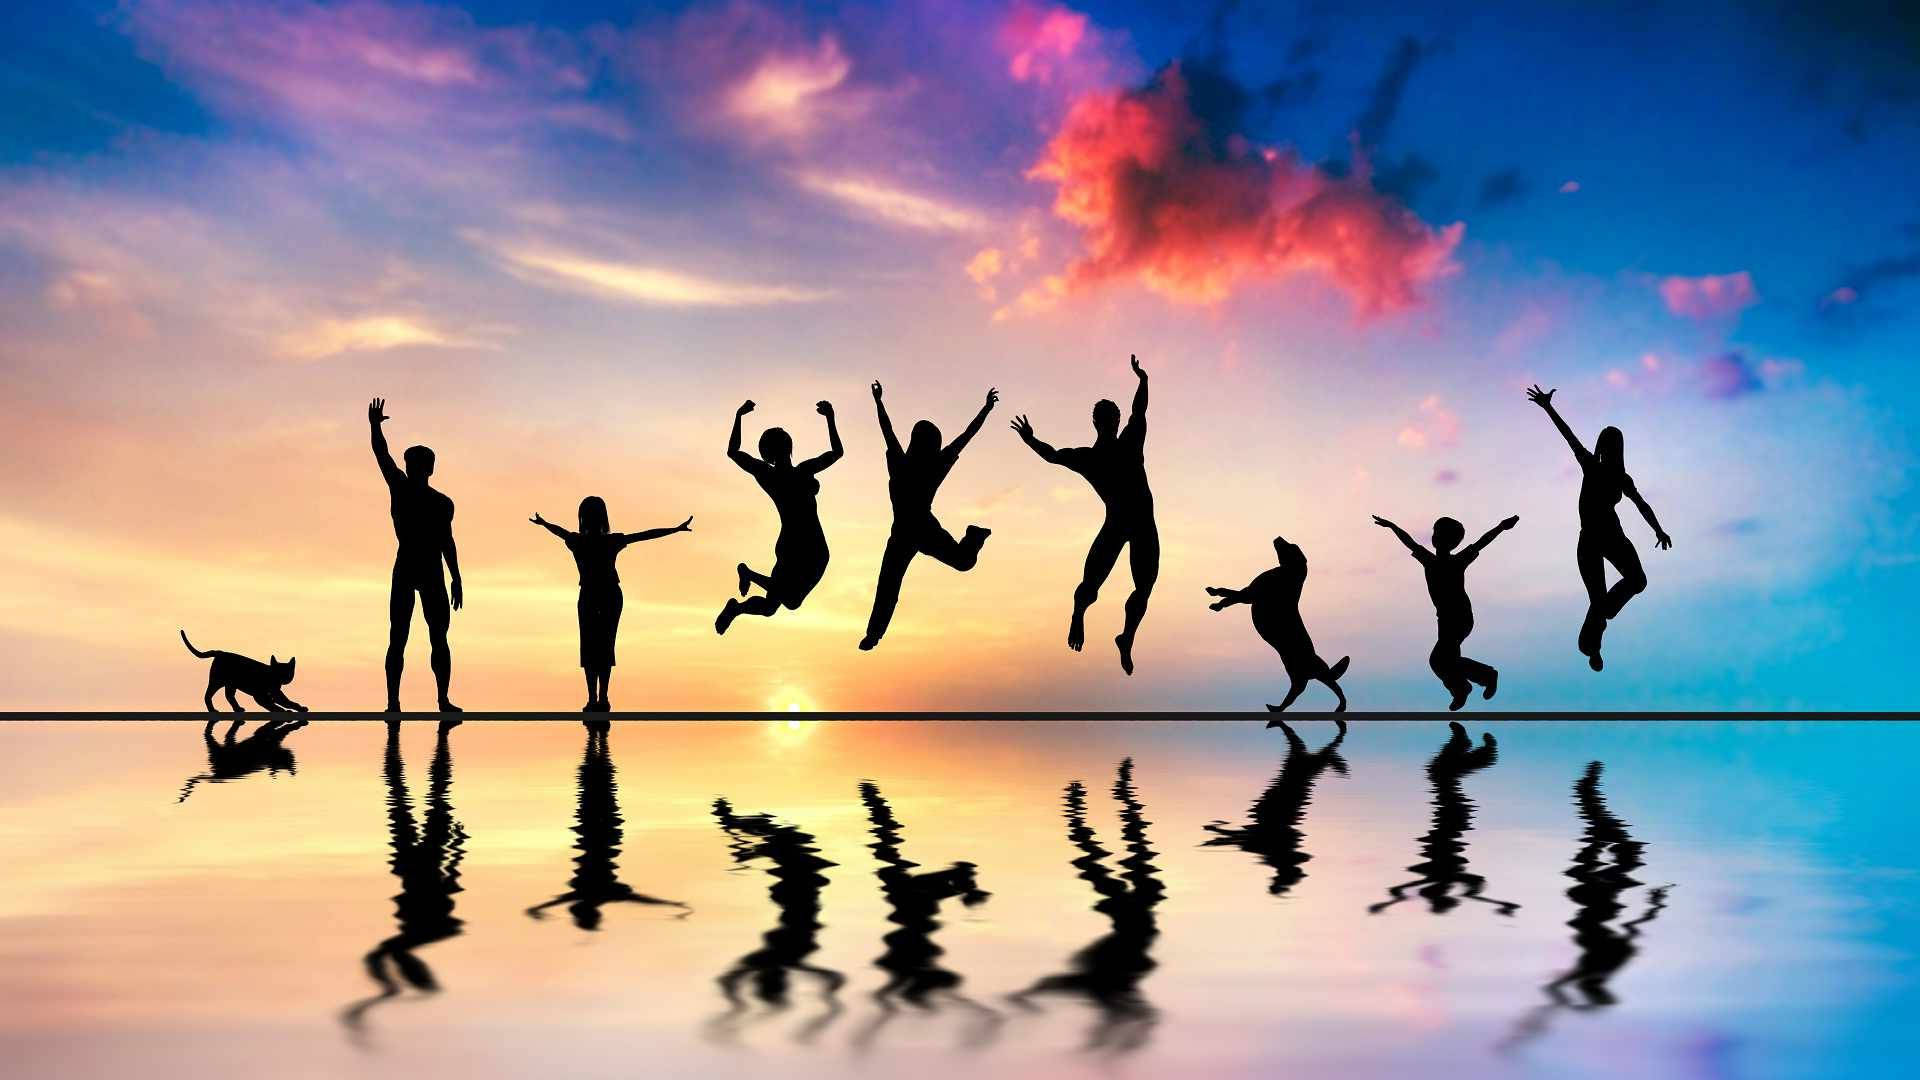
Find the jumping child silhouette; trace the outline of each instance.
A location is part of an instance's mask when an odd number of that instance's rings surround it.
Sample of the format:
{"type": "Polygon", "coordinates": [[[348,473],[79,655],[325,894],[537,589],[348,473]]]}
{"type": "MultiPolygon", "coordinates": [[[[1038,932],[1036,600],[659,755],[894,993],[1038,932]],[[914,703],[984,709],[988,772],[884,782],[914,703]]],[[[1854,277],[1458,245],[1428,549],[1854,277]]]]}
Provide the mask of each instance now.
{"type": "Polygon", "coordinates": [[[1595,672],[1602,670],[1601,642],[1607,625],[1632,597],[1644,590],[1648,583],[1635,548],[1626,537],[1615,508],[1623,495],[1631,500],[1654,531],[1658,548],[1669,549],[1673,543],[1623,467],[1624,438],[1619,428],[1608,426],[1601,431],[1591,452],[1584,447],[1551,403],[1555,390],[1542,391],[1537,385],[1528,388],[1528,398],[1546,412],[1571,448],[1583,474],[1578,504],[1581,527],[1576,550],[1577,567],[1589,596],[1589,607],[1578,638],[1578,650],[1589,658],[1589,665],[1595,672]],[[1611,561],[1621,578],[1609,589],[1605,581],[1605,564],[1611,561]]]}
{"type": "Polygon", "coordinates": [[[1312,680],[1322,681],[1339,698],[1335,712],[1345,712],[1348,703],[1337,681],[1348,668],[1348,656],[1329,666],[1316,652],[1298,608],[1307,574],[1307,560],[1302,550],[1282,537],[1273,539],[1279,565],[1262,573],[1241,590],[1209,586],[1205,592],[1220,599],[1208,606],[1215,612],[1236,604],[1249,604],[1255,630],[1279,655],[1292,683],[1280,705],[1267,705],[1271,712],[1285,711],[1312,680]]]}
{"type": "Polygon", "coordinates": [[[1017,416],[1011,425],[1028,447],[1044,460],[1068,468],[1085,478],[1105,504],[1105,518],[1087,554],[1082,581],[1076,589],[1067,645],[1078,652],[1084,643],[1084,615],[1114,567],[1122,547],[1128,547],[1134,587],[1125,604],[1125,625],[1115,640],[1124,672],[1133,674],[1132,647],[1158,574],[1160,546],[1144,464],[1148,378],[1135,356],[1129,359],[1138,383],[1125,429],[1116,402],[1104,399],[1095,404],[1092,416],[1097,438],[1091,447],[1057,449],[1037,438],[1026,415],[1017,416]]]}
{"type": "Polygon", "coordinates": [[[742,563],[737,566],[739,594],[745,597],[754,584],[761,585],[766,594],[742,600],[729,598],[715,622],[716,633],[724,635],[738,614],[772,617],[780,608],[797,609],[823,576],[830,556],[817,509],[818,474],[840,459],[844,452],[835,422],[833,406],[823,399],[815,408],[825,419],[831,448],[826,452],[797,465],[792,462],[793,438],[778,426],[764,431],[757,444],[761,455],[757,458],[741,450],[741,419],[756,407],[749,399],[736,410],[727,453],[739,467],[753,477],[774,503],[782,523],[775,547],[775,564],[770,574],[761,575],[742,563]]]}
{"type": "Polygon", "coordinates": [[[1512,529],[1519,520],[1517,516],[1507,518],[1464,549],[1453,551],[1466,536],[1462,524],[1448,516],[1437,519],[1432,530],[1433,551],[1421,546],[1399,526],[1381,516],[1373,516],[1374,523],[1393,532],[1422,566],[1438,621],[1438,640],[1430,655],[1430,667],[1452,694],[1449,711],[1457,711],[1464,705],[1475,683],[1484,687],[1483,697],[1490,700],[1497,690],[1498,670],[1462,655],[1462,645],[1473,629],[1473,613],[1464,584],[1465,569],[1477,558],[1482,550],[1503,532],[1512,529]]]}
{"type": "Polygon", "coordinates": [[[580,637],[580,661],[588,688],[588,699],[583,712],[610,712],[607,693],[611,667],[615,665],[614,649],[624,598],[614,564],[627,545],[691,530],[692,516],[678,526],[625,534],[611,533],[606,505],[599,496],[588,496],[581,501],[578,511],[579,532],[571,532],[546,520],[537,512],[529,519],[561,539],[572,553],[580,575],[577,608],[580,637]]]}
{"type": "Polygon", "coordinates": [[[916,422],[904,451],[896,436],[884,404],[882,386],[877,380],[871,387],[885,444],[894,522],[883,554],[871,616],[860,649],[872,650],[885,633],[895,609],[905,573],[916,554],[926,554],[962,572],[972,569],[990,530],[975,524],[967,527],[964,540],[956,541],[934,516],[931,506],[935,494],[998,400],[997,390],[989,389],[985,403],[966,429],[952,443],[942,447],[940,429],[928,419],[916,422]]]}

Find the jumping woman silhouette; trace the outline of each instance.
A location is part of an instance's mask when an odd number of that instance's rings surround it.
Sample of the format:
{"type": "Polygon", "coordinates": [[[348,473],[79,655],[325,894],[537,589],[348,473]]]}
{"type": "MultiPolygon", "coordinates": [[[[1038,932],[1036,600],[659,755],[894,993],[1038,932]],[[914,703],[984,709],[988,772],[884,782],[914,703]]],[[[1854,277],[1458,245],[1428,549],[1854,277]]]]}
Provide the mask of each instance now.
{"type": "Polygon", "coordinates": [[[614,564],[619,554],[627,545],[691,530],[692,516],[678,526],[625,534],[611,533],[606,505],[599,496],[588,496],[581,501],[578,511],[579,532],[571,532],[548,521],[537,512],[529,519],[561,539],[572,553],[580,575],[577,608],[580,637],[580,657],[589,695],[583,712],[610,712],[607,693],[611,667],[615,664],[614,649],[624,598],[614,564]]]}
{"type": "Polygon", "coordinates": [[[1576,550],[1577,566],[1591,601],[1578,637],[1578,650],[1589,658],[1589,665],[1596,673],[1604,668],[1600,647],[1607,624],[1633,596],[1644,590],[1648,583],[1635,547],[1626,537],[1615,508],[1623,495],[1628,496],[1654,531],[1659,549],[1670,549],[1672,542],[1624,469],[1622,431],[1609,425],[1599,433],[1592,452],[1585,448],[1551,403],[1555,390],[1542,391],[1536,384],[1527,390],[1529,400],[1543,408],[1568,443],[1584,475],[1578,502],[1581,528],[1576,550]],[[1611,562],[1620,577],[1610,589],[1605,582],[1605,564],[1611,562]]]}
{"type": "Polygon", "coordinates": [[[1135,357],[1129,359],[1138,383],[1126,428],[1122,429],[1118,404],[1104,398],[1095,404],[1092,416],[1097,438],[1090,447],[1057,449],[1038,439],[1026,415],[1017,416],[1011,425],[1027,445],[1044,460],[1068,468],[1085,478],[1105,504],[1106,517],[1087,554],[1082,581],[1076,589],[1067,646],[1078,652],[1084,643],[1084,615],[1114,566],[1123,545],[1128,547],[1134,587],[1125,604],[1125,625],[1115,640],[1124,672],[1133,674],[1132,646],[1158,574],[1160,546],[1144,464],[1148,378],[1135,357]]]}
{"type": "Polygon", "coordinates": [[[998,400],[997,390],[989,389],[984,405],[966,429],[943,449],[940,429],[928,419],[916,422],[904,451],[896,436],[884,404],[882,386],[877,380],[871,387],[885,444],[894,522],[883,554],[871,617],[859,649],[871,651],[885,633],[895,609],[904,576],[915,555],[924,553],[962,572],[972,569],[990,530],[977,525],[967,527],[964,540],[956,541],[935,517],[930,506],[937,491],[998,400]]]}
{"type": "Polygon", "coordinates": [[[1462,655],[1462,646],[1474,627],[1471,603],[1464,586],[1464,571],[1494,539],[1517,524],[1518,516],[1507,518],[1456,554],[1453,549],[1465,538],[1464,525],[1447,516],[1436,520],[1432,531],[1433,551],[1423,547],[1397,525],[1381,516],[1373,516],[1374,523],[1393,532],[1423,566],[1431,600],[1435,606],[1438,625],[1438,640],[1430,655],[1430,667],[1452,694],[1449,711],[1457,711],[1464,705],[1475,683],[1484,687],[1483,697],[1490,700],[1497,690],[1498,670],[1462,655]]]}
{"type": "Polygon", "coordinates": [[[728,446],[728,457],[755,479],[772,500],[782,523],[775,547],[775,564],[770,574],[759,574],[741,562],[737,568],[739,593],[745,597],[754,584],[760,585],[766,594],[742,600],[729,598],[715,622],[716,632],[724,635],[734,618],[742,614],[772,617],[782,606],[796,610],[824,575],[830,554],[819,519],[816,498],[820,486],[816,475],[844,456],[831,403],[820,400],[815,409],[825,418],[831,447],[824,453],[797,465],[792,462],[793,440],[781,427],[769,428],[759,437],[759,458],[741,450],[741,419],[756,407],[750,399],[737,409],[728,446]]]}

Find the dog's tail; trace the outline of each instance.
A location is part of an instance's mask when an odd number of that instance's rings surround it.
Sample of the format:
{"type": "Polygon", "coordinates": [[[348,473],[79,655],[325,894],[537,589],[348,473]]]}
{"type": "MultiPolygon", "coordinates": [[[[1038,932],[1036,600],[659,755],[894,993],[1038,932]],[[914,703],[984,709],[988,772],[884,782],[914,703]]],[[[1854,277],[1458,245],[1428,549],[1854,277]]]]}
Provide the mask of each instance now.
{"type": "Polygon", "coordinates": [[[1344,656],[1329,668],[1328,677],[1329,681],[1336,681],[1343,676],[1348,668],[1350,660],[1349,656],[1344,656]]]}
{"type": "Polygon", "coordinates": [[[193,646],[182,628],[180,632],[181,639],[191,653],[196,657],[206,659],[211,658],[216,655],[214,652],[202,652],[193,646]]]}

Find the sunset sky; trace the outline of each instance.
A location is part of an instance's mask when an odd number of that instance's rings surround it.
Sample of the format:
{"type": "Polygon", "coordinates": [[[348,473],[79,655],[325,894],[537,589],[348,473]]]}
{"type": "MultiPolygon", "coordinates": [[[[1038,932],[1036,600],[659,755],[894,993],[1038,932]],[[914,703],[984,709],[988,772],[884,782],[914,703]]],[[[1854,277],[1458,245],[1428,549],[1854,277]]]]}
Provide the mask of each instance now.
{"type": "MultiPolygon", "coordinates": [[[[1239,610],[1208,612],[1205,585],[1241,585],[1270,564],[1276,532],[1303,546],[1313,566],[1302,607],[1323,656],[1354,656],[1345,687],[1356,708],[1440,708],[1446,695],[1425,667],[1434,624],[1418,568],[1368,515],[1388,515],[1423,539],[1441,513],[1478,532],[1510,513],[1522,519],[1469,573],[1479,624],[1468,651],[1504,671],[1496,708],[1906,708],[1920,583],[1920,526],[1908,408],[1920,335],[1920,26],[1883,17],[1779,13],[1775,5],[1645,4],[1572,13],[1496,4],[1479,14],[1334,16],[1325,5],[965,3],[301,3],[129,0],[8,8],[0,32],[0,453],[0,709],[196,709],[206,675],[177,642],[301,659],[292,697],[324,709],[378,708],[392,533],[364,425],[367,399],[387,398],[392,443],[434,447],[466,571],[467,609],[453,616],[454,698],[471,709],[576,708],[580,700],[571,558],[528,514],[571,524],[581,496],[602,494],[621,531],[695,520],[693,532],[629,549],[615,706],[627,709],[1257,708],[1285,692],[1282,668],[1239,610]],[[1090,441],[1090,404],[1131,394],[1130,352],[1154,377],[1148,456],[1165,556],[1130,680],[1114,661],[1126,563],[1091,612],[1085,654],[1063,647],[1070,597],[1101,507],[1082,481],[1023,449],[1005,422],[1024,412],[1056,446],[1090,441]],[[954,435],[995,385],[1003,402],[935,503],[948,528],[992,527],[979,567],[964,575],[922,559],[879,650],[857,652],[888,523],[882,448],[866,386],[878,377],[901,429],[925,415],[954,435]],[[748,439],[779,423],[807,456],[826,445],[814,401],[837,404],[848,457],[821,478],[831,569],[802,611],[711,631],[739,560],[766,568],[777,526],[769,501],[723,455],[732,409],[751,396],[748,439]],[[1621,504],[1652,583],[1609,630],[1606,672],[1592,674],[1573,645],[1586,600],[1574,567],[1578,470],[1523,388],[1537,380],[1583,437],[1620,425],[1630,471],[1676,541],[1670,552],[1621,504]]],[[[431,705],[424,630],[416,626],[405,700],[431,705]]]]}

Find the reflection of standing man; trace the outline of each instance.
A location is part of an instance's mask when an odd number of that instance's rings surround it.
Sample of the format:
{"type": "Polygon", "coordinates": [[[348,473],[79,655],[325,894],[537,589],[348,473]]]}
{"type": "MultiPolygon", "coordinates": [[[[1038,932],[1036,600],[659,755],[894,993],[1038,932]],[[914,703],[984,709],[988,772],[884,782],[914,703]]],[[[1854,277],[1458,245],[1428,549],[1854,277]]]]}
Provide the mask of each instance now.
{"type": "Polygon", "coordinates": [[[451,609],[460,610],[463,602],[462,580],[451,530],[454,507],[453,501],[427,484],[436,462],[431,448],[415,445],[404,451],[405,472],[395,465],[381,426],[388,418],[384,413],[384,399],[375,398],[368,407],[372,448],[390,492],[390,511],[398,544],[390,591],[390,639],[386,656],[387,712],[400,712],[399,689],[416,592],[430,638],[430,660],[437,684],[439,709],[443,712],[461,712],[448,698],[451,659],[446,635],[450,619],[448,589],[440,567],[443,557],[451,580],[451,609]]]}

